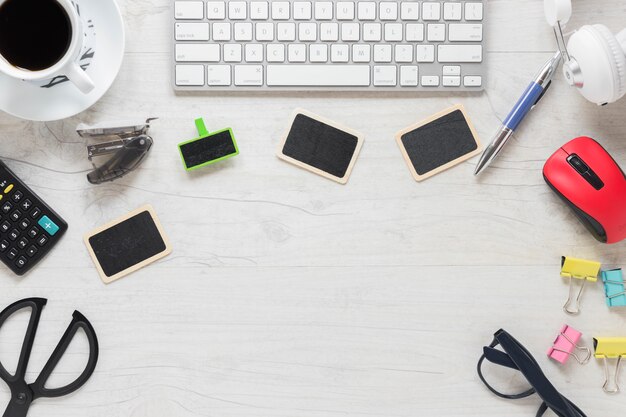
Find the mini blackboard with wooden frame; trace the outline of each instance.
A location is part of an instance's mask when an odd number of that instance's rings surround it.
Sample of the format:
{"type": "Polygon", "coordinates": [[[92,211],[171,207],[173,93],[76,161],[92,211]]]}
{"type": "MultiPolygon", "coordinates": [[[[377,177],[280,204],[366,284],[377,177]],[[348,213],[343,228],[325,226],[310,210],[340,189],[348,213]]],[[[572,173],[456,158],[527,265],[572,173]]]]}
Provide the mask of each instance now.
{"type": "Polygon", "coordinates": [[[324,177],[345,185],[349,178],[363,144],[364,136],[360,133],[330,120],[302,109],[298,109],[293,112],[290,124],[279,145],[277,155],[280,159],[324,177]]]}
{"type": "Polygon", "coordinates": [[[171,246],[167,238],[152,206],[146,205],[123,216],[86,234],[83,239],[88,250],[104,283],[110,283],[142,268],[171,253],[171,246]]]}
{"type": "Polygon", "coordinates": [[[412,175],[416,181],[422,181],[465,161],[479,154],[482,150],[479,138],[463,106],[457,105],[438,113],[397,133],[395,137],[398,145],[412,175]]]}

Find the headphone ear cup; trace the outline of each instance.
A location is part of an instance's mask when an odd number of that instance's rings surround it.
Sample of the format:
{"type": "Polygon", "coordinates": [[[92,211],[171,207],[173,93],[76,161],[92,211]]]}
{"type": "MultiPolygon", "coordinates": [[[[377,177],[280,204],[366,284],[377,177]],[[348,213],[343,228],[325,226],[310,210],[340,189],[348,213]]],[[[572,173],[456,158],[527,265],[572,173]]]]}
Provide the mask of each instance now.
{"type": "Polygon", "coordinates": [[[577,62],[582,74],[582,85],[579,89],[582,95],[589,100],[597,104],[613,103],[626,94],[626,56],[614,34],[606,26],[600,25],[592,26],[584,26],[572,35],[568,43],[568,50],[573,60],[577,62]]]}

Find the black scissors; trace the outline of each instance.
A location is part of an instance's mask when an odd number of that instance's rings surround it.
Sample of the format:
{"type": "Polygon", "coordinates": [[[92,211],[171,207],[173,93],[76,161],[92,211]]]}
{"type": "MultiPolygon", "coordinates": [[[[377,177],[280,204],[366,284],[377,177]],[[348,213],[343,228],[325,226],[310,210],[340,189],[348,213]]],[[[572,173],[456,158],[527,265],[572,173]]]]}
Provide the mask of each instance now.
{"type": "Polygon", "coordinates": [[[16,369],[15,373],[11,375],[0,362],[0,378],[6,382],[11,392],[11,399],[2,417],[25,417],[32,402],[38,398],[45,397],[51,398],[65,396],[75,391],[84,385],[93,373],[97,362],[99,353],[97,337],[93,328],[89,321],[78,311],[74,312],[72,321],[60,340],[57,346],[34,383],[29,384],[25,383],[25,375],[33,346],[42,310],[48,300],[41,298],[28,298],[12,304],[3,310],[0,314],[0,328],[11,315],[23,309],[31,307],[32,311],[16,369]],[[51,389],[45,388],[46,383],[52,373],[79,329],[83,329],[88,339],[90,352],[87,366],[80,376],[73,382],[63,387],[51,389]]]}

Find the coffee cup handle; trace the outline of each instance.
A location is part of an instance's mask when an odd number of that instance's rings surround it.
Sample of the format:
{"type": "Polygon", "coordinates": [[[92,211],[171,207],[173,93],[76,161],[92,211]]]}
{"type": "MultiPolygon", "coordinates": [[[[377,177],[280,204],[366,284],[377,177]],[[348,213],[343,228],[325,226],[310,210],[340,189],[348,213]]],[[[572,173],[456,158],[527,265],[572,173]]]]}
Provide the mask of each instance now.
{"type": "Polygon", "coordinates": [[[67,67],[65,75],[79,90],[85,94],[89,93],[93,90],[95,86],[92,80],[82,68],[76,63],[72,63],[67,67]]]}

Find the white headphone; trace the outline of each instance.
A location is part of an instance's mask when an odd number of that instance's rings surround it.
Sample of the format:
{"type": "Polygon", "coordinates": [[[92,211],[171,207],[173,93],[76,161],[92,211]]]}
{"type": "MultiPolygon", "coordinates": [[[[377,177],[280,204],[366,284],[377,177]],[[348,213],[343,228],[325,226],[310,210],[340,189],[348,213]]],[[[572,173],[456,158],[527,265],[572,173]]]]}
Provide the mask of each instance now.
{"type": "Polygon", "coordinates": [[[563,71],[569,84],[576,87],[586,99],[599,105],[613,103],[626,95],[626,28],[615,36],[605,25],[586,25],[577,30],[570,38],[566,45],[563,33],[563,29],[572,15],[572,7],[571,0],[544,0],[546,19],[554,29],[558,44],[565,60],[563,71]]]}

